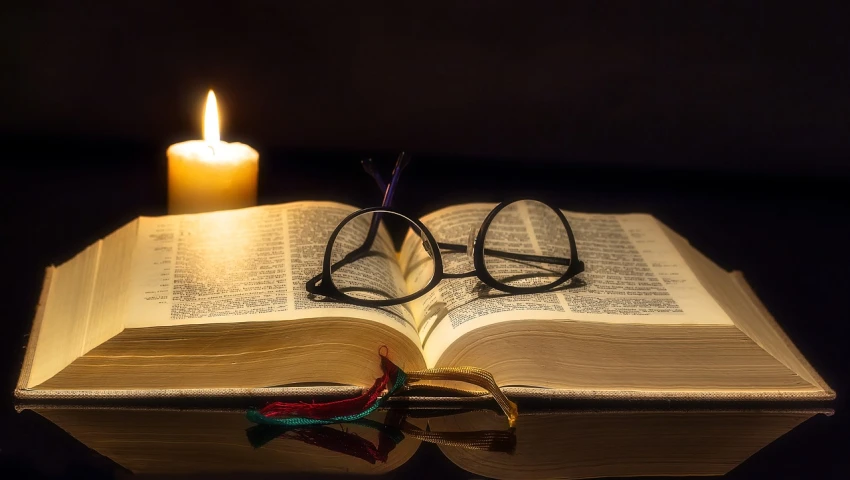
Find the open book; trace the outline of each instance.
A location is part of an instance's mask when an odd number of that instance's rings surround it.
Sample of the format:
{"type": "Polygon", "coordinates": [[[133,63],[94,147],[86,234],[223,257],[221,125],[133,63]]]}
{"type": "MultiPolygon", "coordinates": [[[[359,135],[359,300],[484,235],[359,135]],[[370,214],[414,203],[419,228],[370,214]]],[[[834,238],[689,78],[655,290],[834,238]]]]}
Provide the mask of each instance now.
{"type": "MultiPolygon", "coordinates": [[[[135,398],[179,396],[245,396],[273,392],[296,395],[351,394],[380,377],[379,349],[386,345],[391,360],[405,370],[450,366],[474,366],[489,370],[509,395],[576,398],[755,399],[831,399],[835,395],[779,328],[739,274],[724,271],[691,247],[687,241],[647,214],[604,215],[567,212],[586,271],[561,288],[541,294],[509,295],[483,287],[477,278],[447,279],[422,298],[405,305],[382,308],[359,307],[309,296],[304,285],[319,272],[329,234],[354,207],[328,202],[297,202],[214,213],[138,218],[60,266],[49,268],[16,395],[20,398],[135,398]]],[[[493,205],[467,204],[445,208],[421,218],[439,242],[464,244],[470,229],[479,225],[493,205]]],[[[395,289],[401,292],[417,289],[417,260],[406,253],[415,239],[409,237],[381,268],[394,269],[395,289]]],[[[372,270],[378,263],[359,263],[363,277],[388,276],[372,270]]],[[[386,230],[380,231],[384,245],[394,245],[386,230]]]]}

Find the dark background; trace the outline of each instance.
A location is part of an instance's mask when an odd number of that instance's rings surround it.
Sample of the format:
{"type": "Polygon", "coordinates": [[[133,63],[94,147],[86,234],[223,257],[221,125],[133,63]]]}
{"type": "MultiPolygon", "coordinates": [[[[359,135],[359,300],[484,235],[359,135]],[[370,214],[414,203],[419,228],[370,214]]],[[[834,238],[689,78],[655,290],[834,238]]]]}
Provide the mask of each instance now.
{"type": "Polygon", "coordinates": [[[207,88],[215,88],[223,104],[225,139],[238,139],[266,150],[279,147],[331,150],[405,149],[438,154],[548,159],[557,162],[816,173],[848,173],[850,90],[846,20],[850,11],[842,3],[625,1],[503,2],[402,2],[160,1],[92,2],[37,1],[5,6],[0,25],[4,55],[0,131],[7,134],[122,140],[163,146],[199,136],[201,107],[207,88]]]}
{"type": "Polygon", "coordinates": [[[0,386],[6,390],[0,432],[0,470],[46,477],[107,476],[111,468],[49,423],[13,412],[11,396],[45,265],[61,262],[139,214],[165,214],[165,150],[170,143],[200,137],[202,104],[208,88],[216,90],[223,115],[223,140],[251,143],[261,154],[260,203],[326,198],[370,207],[381,200],[370,179],[359,170],[359,160],[369,155],[388,167],[402,148],[415,157],[402,179],[397,205],[415,214],[466,200],[496,201],[513,194],[545,196],[574,211],[652,212],[725,268],[743,270],[754,289],[807,358],[838,393],[835,417],[818,416],[757,454],[732,473],[736,479],[754,476],[844,478],[850,471],[845,450],[850,441],[844,409],[850,366],[847,351],[848,293],[848,177],[850,173],[850,39],[845,2],[652,2],[648,1],[480,2],[430,2],[416,6],[399,2],[141,2],[48,2],[5,4],[0,11],[0,237],[5,255],[1,289],[4,299],[0,386]]]}

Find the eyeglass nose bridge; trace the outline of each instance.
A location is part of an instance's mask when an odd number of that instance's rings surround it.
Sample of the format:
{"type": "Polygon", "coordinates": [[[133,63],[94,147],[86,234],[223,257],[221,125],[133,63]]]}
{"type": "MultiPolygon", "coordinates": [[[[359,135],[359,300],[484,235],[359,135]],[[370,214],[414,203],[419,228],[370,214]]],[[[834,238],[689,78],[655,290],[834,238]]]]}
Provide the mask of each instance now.
{"type": "MultiPolygon", "coordinates": [[[[469,261],[469,265],[473,265],[476,239],[479,232],[479,228],[471,228],[467,238],[466,244],[460,243],[455,244],[445,243],[438,243],[442,255],[448,254],[465,255],[469,261]]],[[[476,276],[477,273],[473,266],[469,271],[461,272],[453,272],[443,271],[443,278],[463,278],[476,276]]]]}

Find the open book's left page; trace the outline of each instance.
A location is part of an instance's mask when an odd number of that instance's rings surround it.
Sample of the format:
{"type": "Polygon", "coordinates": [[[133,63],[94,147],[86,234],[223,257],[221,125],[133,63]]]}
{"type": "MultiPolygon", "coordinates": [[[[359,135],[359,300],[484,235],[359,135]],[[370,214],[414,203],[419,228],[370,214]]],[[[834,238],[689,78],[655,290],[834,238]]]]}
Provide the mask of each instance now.
{"type": "MultiPolygon", "coordinates": [[[[319,273],[329,236],[342,219],[356,209],[350,206],[331,202],[297,202],[212,213],[140,218],[138,243],[134,252],[126,328],[191,324],[324,318],[357,318],[379,322],[400,331],[418,344],[413,318],[407,309],[398,306],[381,309],[359,307],[312,297],[305,290],[306,281],[319,273]]],[[[367,262],[356,262],[352,268],[360,268],[359,274],[365,277],[386,278],[382,272],[373,271],[377,265],[367,262]]],[[[395,252],[389,250],[387,257],[395,259],[395,252]]],[[[388,239],[384,244],[393,245],[388,239]]]]}

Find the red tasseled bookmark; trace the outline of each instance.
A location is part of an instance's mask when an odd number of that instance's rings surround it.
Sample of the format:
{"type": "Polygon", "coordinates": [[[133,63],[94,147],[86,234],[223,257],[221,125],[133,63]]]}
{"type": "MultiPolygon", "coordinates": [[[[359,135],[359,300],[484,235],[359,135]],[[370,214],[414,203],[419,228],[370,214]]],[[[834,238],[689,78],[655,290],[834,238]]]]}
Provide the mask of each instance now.
{"type": "Polygon", "coordinates": [[[390,380],[394,379],[399,367],[389,361],[385,355],[381,354],[383,375],[376,379],[372,387],[358,396],[353,398],[322,403],[310,403],[300,402],[296,403],[272,402],[258,411],[266,417],[304,417],[312,419],[327,419],[360,413],[371,406],[389,386],[390,380]]]}

